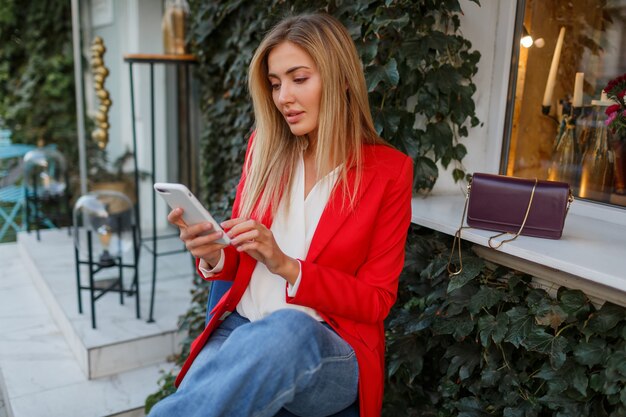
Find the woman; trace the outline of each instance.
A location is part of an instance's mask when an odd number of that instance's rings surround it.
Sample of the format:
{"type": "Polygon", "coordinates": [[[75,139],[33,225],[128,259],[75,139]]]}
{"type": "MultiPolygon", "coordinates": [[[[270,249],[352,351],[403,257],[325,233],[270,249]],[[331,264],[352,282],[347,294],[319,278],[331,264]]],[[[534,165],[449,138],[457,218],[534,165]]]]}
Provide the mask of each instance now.
{"type": "Polygon", "coordinates": [[[346,410],[368,417],[381,415],[384,377],[384,335],[383,322],[395,300],[411,212],[412,160],[379,139],[373,127],[362,68],[354,45],[343,25],[327,14],[312,14],[286,18],[270,31],[257,50],[249,67],[249,86],[254,106],[256,129],[250,139],[231,219],[221,224],[233,242],[228,247],[214,242],[223,235],[208,223],[186,227],[180,209],[173,210],[167,219],[180,227],[180,237],[197,260],[199,273],[206,279],[232,280],[232,287],[215,308],[208,326],[192,345],[191,352],[176,381],[178,391],[155,406],[150,416],[328,416],[346,410]]]}

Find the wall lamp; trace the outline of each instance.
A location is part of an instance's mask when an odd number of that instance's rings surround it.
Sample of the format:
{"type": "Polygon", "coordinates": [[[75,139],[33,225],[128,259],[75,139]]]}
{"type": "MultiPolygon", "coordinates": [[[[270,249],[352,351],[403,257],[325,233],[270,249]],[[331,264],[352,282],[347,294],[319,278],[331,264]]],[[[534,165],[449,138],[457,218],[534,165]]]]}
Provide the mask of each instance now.
{"type": "Polygon", "coordinates": [[[535,40],[533,38],[530,34],[525,25],[523,25],[523,31],[522,36],[520,41],[521,45],[525,48],[529,48],[534,45],[538,48],[542,48],[545,44],[545,42],[543,38],[539,38],[535,40]]]}

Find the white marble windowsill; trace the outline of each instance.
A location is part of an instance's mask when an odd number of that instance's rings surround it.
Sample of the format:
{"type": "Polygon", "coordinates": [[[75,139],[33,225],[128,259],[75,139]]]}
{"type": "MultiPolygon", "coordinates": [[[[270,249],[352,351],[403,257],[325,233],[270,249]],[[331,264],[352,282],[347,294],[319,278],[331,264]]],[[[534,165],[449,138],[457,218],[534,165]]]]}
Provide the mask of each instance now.
{"type": "MultiPolygon", "coordinates": [[[[580,289],[597,301],[609,301],[626,306],[626,225],[607,221],[580,214],[581,210],[572,209],[567,217],[562,238],[558,240],[536,238],[521,236],[516,240],[505,244],[498,250],[490,249],[487,244],[488,239],[494,232],[476,229],[465,229],[462,233],[462,239],[478,244],[477,254],[494,262],[508,266],[535,276],[540,285],[554,289],[563,286],[580,289]]],[[[464,202],[463,195],[432,195],[425,198],[415,197],[412,202],[413,213],[412,222],[447,234],[453,235],[460,225],[464,202]]]]}

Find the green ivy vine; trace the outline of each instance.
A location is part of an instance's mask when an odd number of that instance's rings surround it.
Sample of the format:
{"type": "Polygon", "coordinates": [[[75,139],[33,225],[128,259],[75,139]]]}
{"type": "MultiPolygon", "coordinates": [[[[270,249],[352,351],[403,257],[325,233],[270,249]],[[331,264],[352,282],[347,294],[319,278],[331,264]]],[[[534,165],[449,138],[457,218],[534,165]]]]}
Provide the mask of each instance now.
{"type": "Polygon", "coordinates": [[[384,415],[456,417],[571,417],[575,416],[616,417],[626,416],[626,309],[608,302],[596,309],[582,291],[560,288],[555,298],[531,284],[530,276],[486,262],[472,254],[468,245],[464,246],[462,274],[450,279],[446,270],[452,238],[423,228],[413,227],[409,236],[405,268],[400,279],[399,298],[387,321],[387,359],[388,371],[384,415]]]}
{"type": "MultiPolygon", "coordinates": [[[[0,120],[13,134],[12,139],[17,142],[36,144],[37,140],[42,139],[48,144],[56,144],[59,150],[64,153],[68,161],[78,161],[76,122],[76,106],[74,86],[74,73],[72,47],[71,4],[67,1],[45,0],[30,2],[14,0],[3,0],[0,4],[0,73],[0,120]]],[[[68,164],[72,168],[76,164],[68,164]]]]}
{"type": "Polygon", "coordinates": [[[204,198],[212,211],[226,216],[233,198],[240,171],[245,143],[254,123],[251,104],[247,89],[247,69],[250,59],[265,33],[284,15],[310,11],[325,11],[332,14],[345,24],[356,44],[363,62],[376,129],[381,136],[412,157],[415,162],[415,191],[426,191],[432,188],[438,176],[437,161],[444,166],[455,165],[452,174],[456,181],[465,177],[461,162],[468,150],[459,140],[468,135],[468,128],[479,124],[472,96],[476,89],[472,81],[480,56],[479,52],[471,50],[471,43],[461,35],[459,15],[462,11],[459,0],[382,1],[274,0],[263,2],[236,0],[220,1],[190,0],[191,12],[189,22],[189,41],[199,60],[197,75],[201,89],[201,103],[205,124],[202,140],[202,160],[207,161],[203,169],[202,188],[210,199],[204,198]]]}

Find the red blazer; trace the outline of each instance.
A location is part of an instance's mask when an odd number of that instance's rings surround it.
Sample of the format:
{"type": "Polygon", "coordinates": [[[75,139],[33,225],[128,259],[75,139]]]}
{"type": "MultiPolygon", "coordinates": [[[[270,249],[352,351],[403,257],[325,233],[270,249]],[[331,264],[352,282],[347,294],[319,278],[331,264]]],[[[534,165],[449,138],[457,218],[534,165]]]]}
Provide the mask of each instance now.
{"type": "MultiPolygon", "coordinates": [[[[295,297],[286,297],[288,303],[311,307],[348,342],[355,351],[359,367],[359,396],[361,417],[381,416],[384,382],[384,328],[383,323],[396,299],[399,274],[403,268],[406,238],[411,219],[413,164],[410,158],[397,150],[383,145],[365,145],[363,149],[363,172],[354,210],[341,210],[343,194],[340,187],[334,190],[320,219],[305,260],[301,260],[302,269],[300,286],[295,297]]],[[[215,307],[208,325],[192,344],[190,353],[176,380],[177,387],[212,332],[229,313],[235,309],[250,280],[256,261],[248,255],[228,246],[225,250],[225,263],[222,271],[210,279],[234,281],[232,286],[215,307]]],[[[233,210],[233,218],[238,215],[240,197],[245,177],[239,183],[233,210]]],[[[348,171],[349,185],[354,181],[355,169],[348,171]]],[[[269,215],[260,220],[269,228],[272,220],[269,215]]]]}

